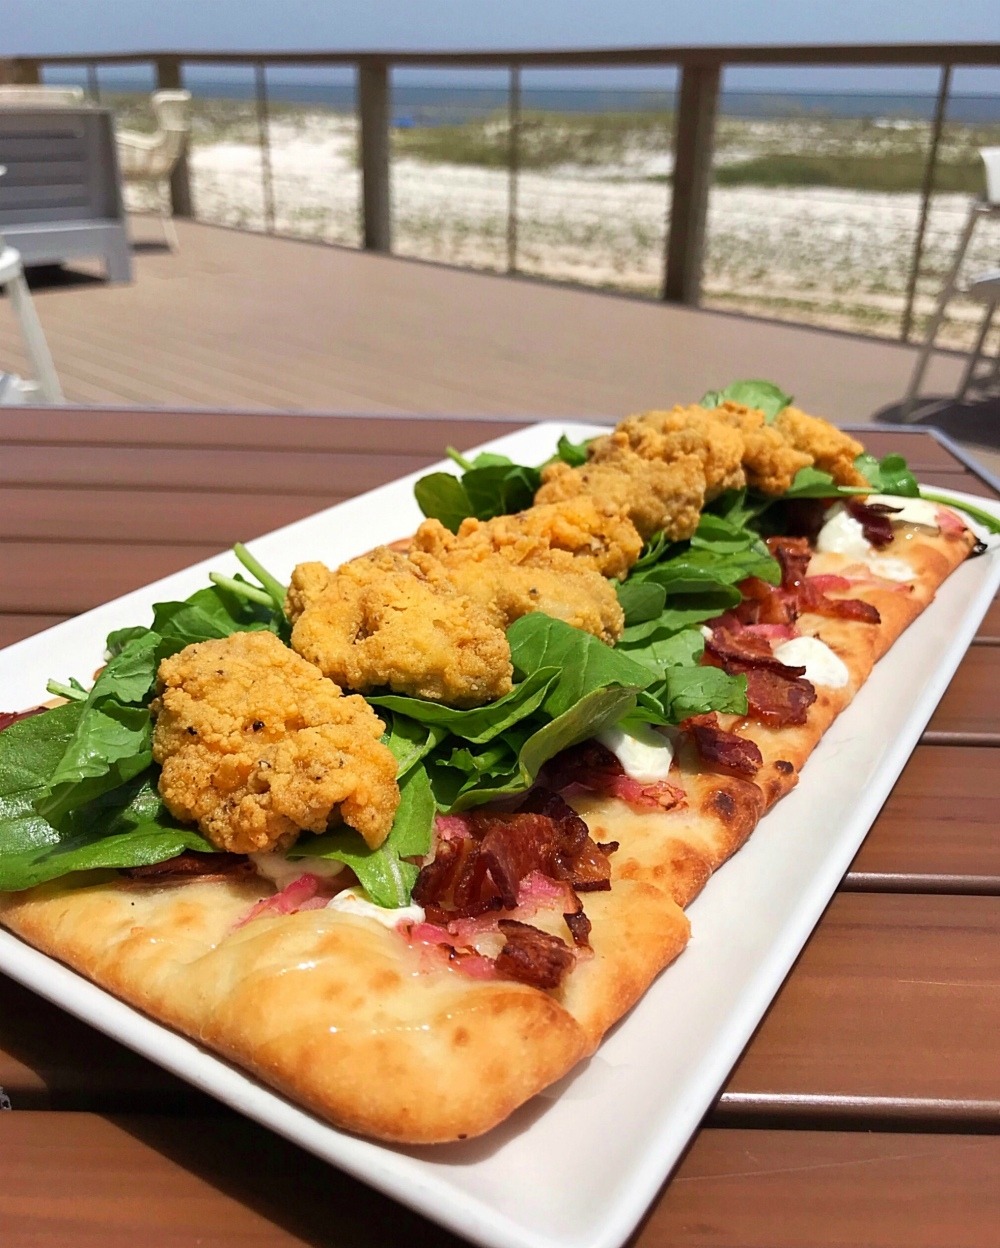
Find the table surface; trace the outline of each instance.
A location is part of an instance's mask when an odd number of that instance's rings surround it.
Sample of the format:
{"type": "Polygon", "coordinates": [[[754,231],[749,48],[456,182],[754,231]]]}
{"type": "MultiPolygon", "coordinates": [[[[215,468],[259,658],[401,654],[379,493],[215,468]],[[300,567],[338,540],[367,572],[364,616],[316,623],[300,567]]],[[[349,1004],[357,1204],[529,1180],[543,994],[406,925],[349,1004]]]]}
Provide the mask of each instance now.
{"type": "MultiPolygon", "coordinates": [[[[834,1245],[993,1245],[1000,1216],[1000,849],[994,813],[1000,800],[1000,607],[994,603],[944,699],[831,904],[680,1164],[630,1242],[643,1248],[834,1245]]],[[[210,555],[433,461],[447,443],[464,449],[520,426],[517,421],[0,409],[0,646],[210,555]]],[[[16,1112],[0,1114],[3,1185],[0,1239],[7,1248],[47,1245],[218,1245],[459,1245],[459,1240],[214,1102],[0,976],[0,1082],[16,1112]]],[[[927,483],[996,497],[996,492],[927,433],[866,431],[865,442],[877,454],[900,449],[927,483]]]]}

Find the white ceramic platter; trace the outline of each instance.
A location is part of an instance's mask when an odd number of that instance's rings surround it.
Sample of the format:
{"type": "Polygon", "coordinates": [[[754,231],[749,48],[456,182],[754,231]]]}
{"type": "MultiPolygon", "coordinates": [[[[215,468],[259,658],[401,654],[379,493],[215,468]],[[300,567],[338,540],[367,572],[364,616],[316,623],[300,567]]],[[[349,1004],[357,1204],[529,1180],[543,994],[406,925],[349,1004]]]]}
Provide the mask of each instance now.
{"type": "MultiPolygon", "coordinates": [[[[946,583],[935,602],[881,662],[855,701],[826,734],[796,789],[765,818],[745,848],[713,878],[689,910],[694,938],[676,964],[667,970],[590,1061],[481,1140],[422,1150],[381,1146],[334,1130],[196,1045],[157,1024],[6,932],[0,932],[0,970],[231,1106],[423,1214],[486,1248],[616,1248],[626,1239],[678,1159],[823,911],[936,706],[1000,584],[1000,554],[994,551],[963,566],[946,583]]],[[[102,661],[104,636],[113,628],[147,621],[153,602],[184,597],[205,584],[208,570],[236,572],[235,558],[225,553],[0,652],[0,682],[5,710],[31,705],[43,699],[46,679],[88,675],[102,661]]],[[[281,579],[299,562],[319,558],[331,565],[412,531],[421,518],[411,493],[416,474],[252,542],[253,553],[281,579]]],[[[499,439],[488,446],[524,463],[543,462],[563,431],[573,440],[594,436],[594,426],[549,423],[499,439]]]]}

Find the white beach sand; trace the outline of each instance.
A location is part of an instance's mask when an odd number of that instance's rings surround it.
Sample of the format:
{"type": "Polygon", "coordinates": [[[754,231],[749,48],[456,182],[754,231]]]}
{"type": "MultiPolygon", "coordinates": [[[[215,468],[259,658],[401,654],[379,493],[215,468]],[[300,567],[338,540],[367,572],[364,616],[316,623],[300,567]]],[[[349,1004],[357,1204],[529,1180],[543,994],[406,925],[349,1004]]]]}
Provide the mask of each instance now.
{"type": "MultiPolygon", "coordinates": [[[[897,335],[920,207],[919,196],[810,188],[718,187],[711,192],[704,291],[706,304],[891,335],[897,335]]],[[[517,188],[517,269],[523,273],[653,295],[661,282],[669,197],[667,157],[636,149],[614,167],[563,168],[554,172],[521,172],[517,188]]],[[[400,255],[500,271],[507,270],[508,171],[396,158],[392,166],[393,250],[400,255]]],[[[292,121],[273,120],[270,133],[276,231],[351,246],[360,245],[360,178],[356,160],[356,121],[328,113],[304,113],[292,121]]],[[[191,160],[197,214],[200,219],[251,229],[265,228],[261,154],[256,142],[195,142],[191,160]]],[[[917,314],[929,314],[969,207],[966,195],[937,195],[930,212],[917,303],[917,314]]],[[[1000,254],[1000,221],[981,226],[964,268],[966,276],[996,265],[1000,254]]],[[[955,342],[967,341],[980,314],[977,305],[957,300],[950,311],[949,337],[955,342]]],[[[774,137],[764,126],[760,142],[766,146],[774,137]]]]}

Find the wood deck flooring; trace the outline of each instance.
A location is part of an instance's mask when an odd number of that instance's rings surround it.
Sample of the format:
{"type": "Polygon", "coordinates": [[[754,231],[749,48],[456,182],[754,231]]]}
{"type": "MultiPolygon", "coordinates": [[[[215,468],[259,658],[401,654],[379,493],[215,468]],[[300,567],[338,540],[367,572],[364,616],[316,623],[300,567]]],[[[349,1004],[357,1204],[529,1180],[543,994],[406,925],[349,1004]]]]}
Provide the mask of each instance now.
{"type": "MultiPolygon", "coordinates": [[[[869,421],[903,394],[914,352],[897,344],[715,312],[698,311],[520,279],[510,279],[181,221],[178,253],[142,241],[156,238],[157,223],[143,218],[131,223],[138,246],[133,284],[113,287],[79,271],[33,272],[35,299],[68,399],[81,404],[404,413],[606,417],[689,399],[738,376],[766,376],[781,380],[803,406],[840,422],[869,421]]],[[[0,366],[24,372],[26,363],[10,310],[0,305],[0,366]]],[[[931,385],[944,392],[952,390],[962,361],[943,356],[932,373],[931,385]]],[[[998,444],[990,431],[977,442],[995,450],[980,457],[996,471],[1000,464],[998,444]]],[[[962,440],[962,425],[949,431],[962,440]]]]}

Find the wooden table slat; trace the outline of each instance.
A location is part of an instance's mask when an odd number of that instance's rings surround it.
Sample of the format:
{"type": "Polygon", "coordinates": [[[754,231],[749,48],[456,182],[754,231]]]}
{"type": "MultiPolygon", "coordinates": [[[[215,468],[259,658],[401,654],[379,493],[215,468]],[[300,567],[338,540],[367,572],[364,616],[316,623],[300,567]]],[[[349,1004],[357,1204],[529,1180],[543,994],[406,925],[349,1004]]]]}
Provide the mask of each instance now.
{"type": "Polygon", "coordinates": [[[1000,893],[1000,838],[996,836],[997,810],[1000,805],[1000,769],[992,749],[920,745],[913,754],[849,870],[845,883],[846,888],[888,891],[1000,893]]]}
{"type": "Polygon", "coordinates": [[[763,1116],[854,1118],[870,1123],[904,1117],[1000,1127],[1000,1064],[997,1060],[997,1037],[1000,1033],[1000,897],[877,894],[844,892],[836,894],[727,1084],[714,1121],[723,1121],[727,1112],[763,1116]]]}
{"type": "Polygon", "coordinates": [[[970,648],[928,724],[924,740],[940,744],[958,743],[1000,745],[1000,717],[997,710],[1000,705],[1000,647],[986,645],[970,648]]]}
{"type": "MultiPolygon", "coordinates": [[[[6,1248],[130,1248],[135,1242],[154,1242],[158,1248],[290,1248],[301,1245],[336,1244],[338,1248],[367,1248],[374,1243],[412,1245],[416,1248],[458,1248],[463,1241],[259,1127],[228,1116],[212,1120],[41,1114],[7,1114],[0,1118],[0,1152],[4,1159],[3,1241],[6,1248]]],[[[879,1248],[991,1248],[1000,1210],[1000,1138],[992,1136],[706,1129],[698,1136],[662,1197],[630,1243],[633,1248],[718,1248],[736,1243],[746,1248],[836,1248],[859,1243],[879,1248]]]]}

